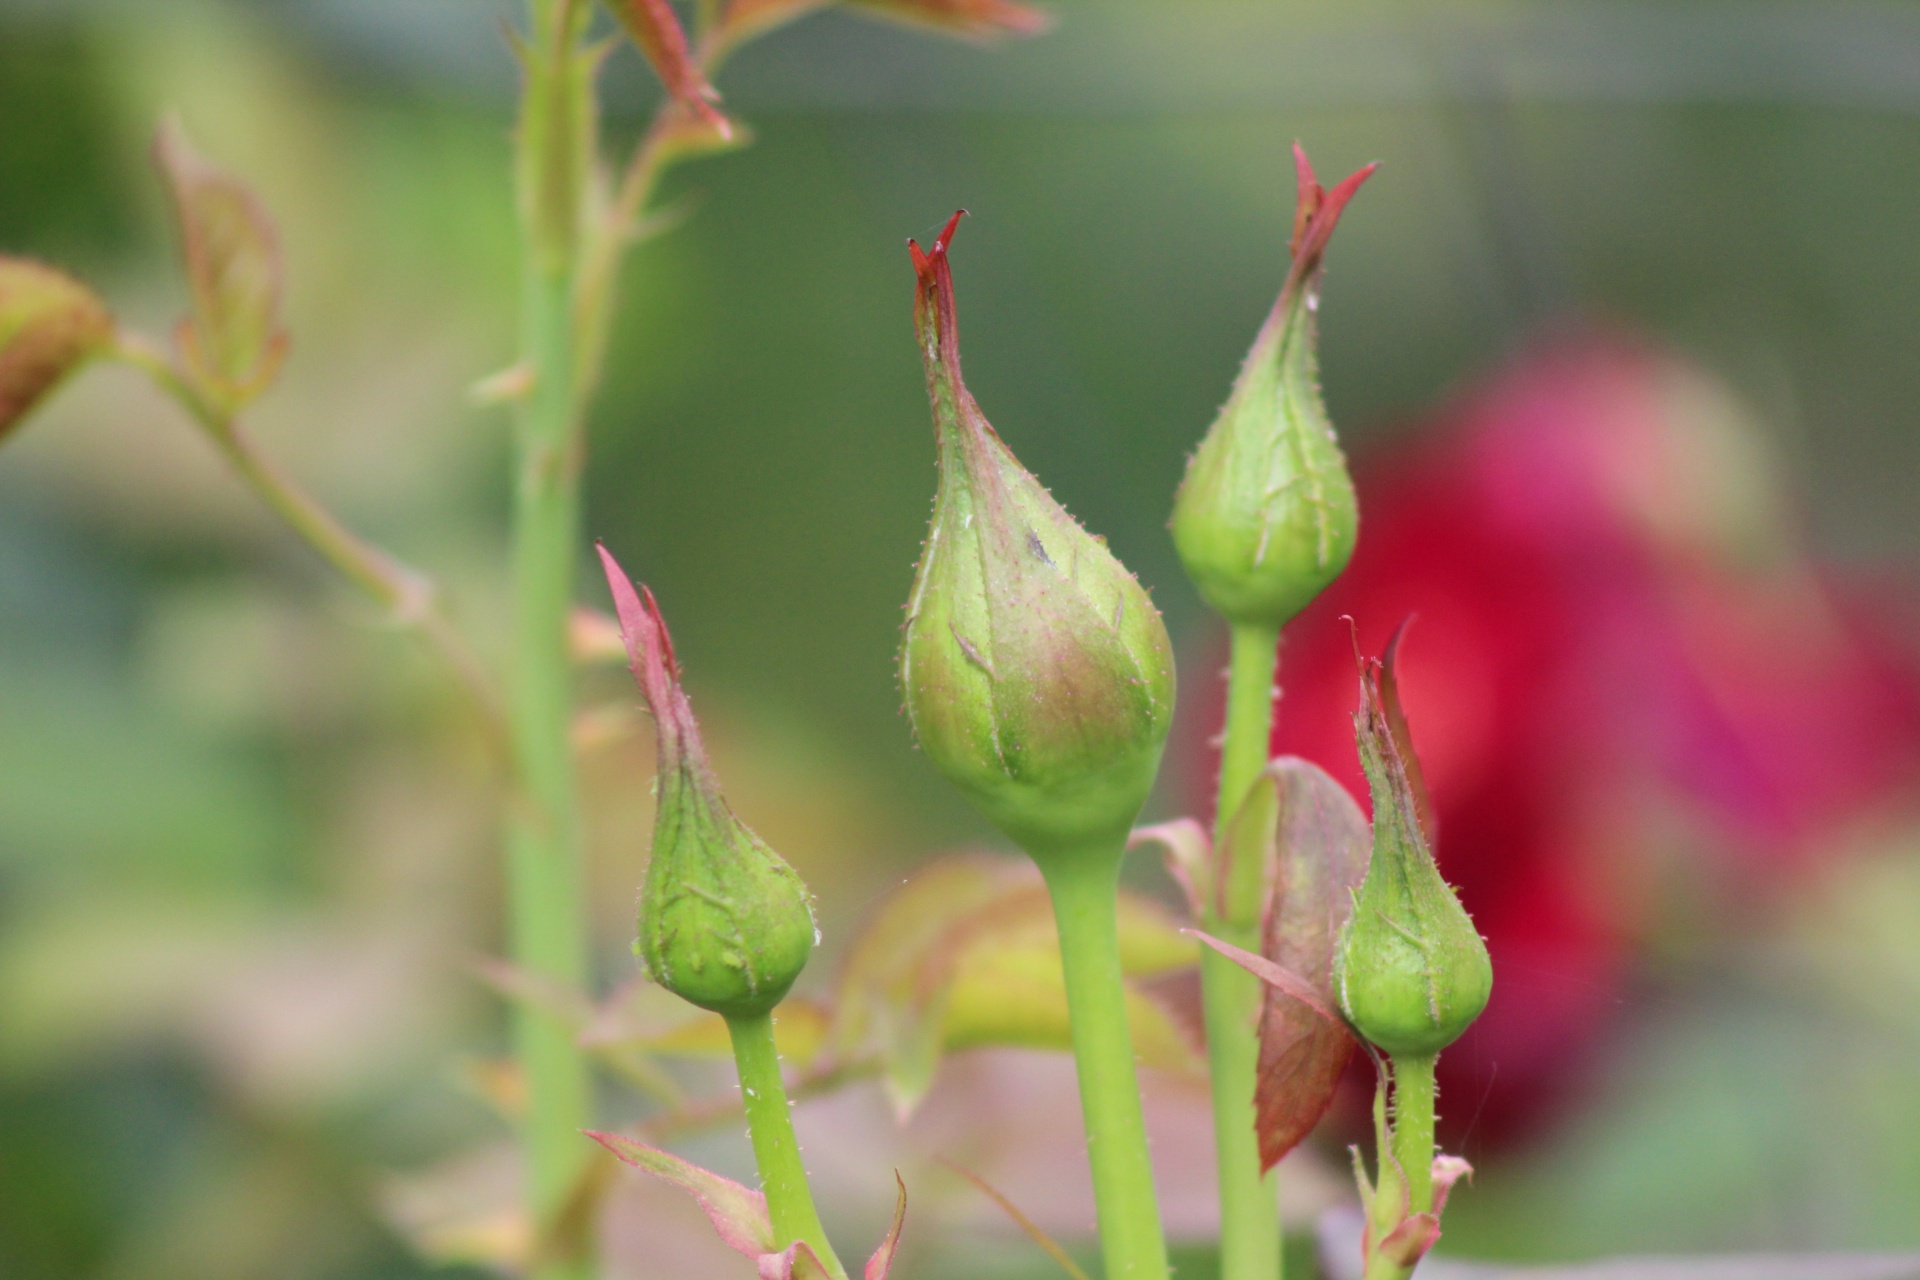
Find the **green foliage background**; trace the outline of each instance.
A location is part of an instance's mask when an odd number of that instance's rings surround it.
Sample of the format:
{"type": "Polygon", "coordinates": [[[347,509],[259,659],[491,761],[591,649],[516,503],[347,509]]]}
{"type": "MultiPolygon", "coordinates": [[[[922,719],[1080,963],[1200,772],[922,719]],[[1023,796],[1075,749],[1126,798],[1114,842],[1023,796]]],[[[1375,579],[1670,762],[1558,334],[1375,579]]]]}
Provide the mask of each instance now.
{"type": "MultiPolygon", "coordinates": [[[[1920,539],[1920,365],[1911,348],[1920,301],[1920,22],[1909,8],[1866,4],[1430,5],[1060,0],[1055,34],[987,53],[825,14],[741,57],[722,83],[758,143],[676,179],[691,216],[634,256],[594,435],[589,524],[663,600],[739,808],[820,890],[830,942],[905,865],[982,831],[912,751],[891,673],[897,627],[934,481],[903,242],[968,206],[956,253],[969,384],[1020,457],[1151,586],[1191,656],[1213,643],[1162,528],[1183,457],[1210,417],[1281,277],[1296,135],[1325,175],[1383,161],[1331,254],[1322,360],[1332,412],[1356,448],[1385,447],[1419,409],[1558,317],[1595,313],[1652,331],[1733,381],[1788,461],[1821,552],[1858,568],[1911,567],[1920,539]]],[[[407,643],[380,630],[224,478],[196,437],[126,373],[90,373],[0,453],[0,1273],[11,1279],[422,1275],[382,1216],[383,1170],[420,1165],[492,1128],[450,1064],[498,1046],[498,1011],[469,978],[463,957],[497,945],[492,803],[454,695],[407,643]]],[[[70,264],[148,331],[163,330],[183,300],[144,143],[161,109],[177,105],[207,151],[255,181],[285,229],[295,350],[284,383],[254,415],[267,444],[359,526],[446,579],[461,618],[498,653],[505,421],[463,395],[511,351],[513,242],[505,160],[513,78],[490,2],[4,3],[0,2],[0,246],[70,264]]],[[[1863,973],[1913,996],[1920,890],[1890,872],[1870,897],[1878,931],[1856,932],[1805,987],[1769,981],[1765,949],[1645,1023],[1600,1110],[1505,1181],[1494,1168],[1450,1213],[1450,1244],[1520,1255],[1749,1244],[1915,1246],[1916,1118],[1898,1069],[1920,1037],[1912,1007],[1846,1014],[1863,973]]],[[[620,975],[644,840],[643,758],[622,747],[591,763],[605,967],[620,975]]],[[[611,59],[612,133],[630,133],[651,90],[635,58],[611,59]]],[[[601,700],[628,701],[614,673],[592,684],[601,700]]]]}

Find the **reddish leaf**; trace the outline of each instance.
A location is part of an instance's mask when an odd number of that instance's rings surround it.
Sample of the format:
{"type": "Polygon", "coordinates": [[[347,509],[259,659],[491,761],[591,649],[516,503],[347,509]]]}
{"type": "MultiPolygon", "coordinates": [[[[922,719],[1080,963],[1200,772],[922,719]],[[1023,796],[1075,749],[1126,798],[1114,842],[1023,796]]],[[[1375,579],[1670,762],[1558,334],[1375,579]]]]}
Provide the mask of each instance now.
{"type": "Polygon", "coordinates": [[[0,439],[25,417],[37,402],[80,364],[103,349],[113,338],[113,321],[106,308],[89,288],[58,270],[30,260],[0,256],[0,439]]]}
{"type": "Polygon", "coordinates": [[[1129,836],[1128,850],[1153,842],[1162,846],[1164,864],[1169,874],[1181,888],[1191,916],[1196,920],[1201,920],[1208,896],[1212,893],[1212,846],[1210,837],[1203,826],[1191,818],[1182,818],[1159,824],[1135,829],[1129,836]]]}
{"type": "Polygon", "coordinates": [[[712,105],[720,97],[690,52],[686,35],[668,0],[604,0],[608,7],[653,67],[667,91],[683,108],[711,126],[723,140],[731,137],[732,126],[712,105]]]}
{"type": "Polygon", "coordinates": [[[273,380],[289,343],[281,318],[284,270],[276,227],[257,195],[244,182],[196,152],[176,119],[167,119],[156,136],[154,155],[165,181],[178,226],[192,300],[191,316],[178,330],[183,361],[208,391],[233,406],[256,395],[273,380]]]}
{"type": "Polygon", "coordinates": [[[731,0],[723,11],[719,26],[718,39],[720,47],[729,50],[828,5],[832,0],[731,0]]]}
{"type": "MultiPolygon", "coordinates": [[[[1370,854],[1370,832],[1358,806],[1346,789],[1316,765],[1295,757],[1281,757],[1268,766],[1265,785],[1273,785],[1278,803],[1274,888],[1263,927],[1263,951],[1269,960],[1307,982],[1331,1006],[1334,1002],[1332,970],[1336,939],[1351,910],[1352,891],[1364,878],[1370,854]]],[[[1270,987],[1261,1018],[1256,1114],[1263,1165],[1270,1168],[1309,1133],[1331,1103],[1336,1083],[1356,1043],[1342,1020],[1303,1009],[1301,1003],[1270,987]]]]}
{"type": "Polygon", "coordinates": [[[848,0],[850,7],[969,38],[986,39],[1007,35],[1035,35],[1050,27],[1052,20],[1044,11],[1012,0],[848,0]]]}
{"type": "Polygon", "coordinates": [[[586,1134],[622,1161],[674,1183],[691,1194],[709,1218],[724,1244],[755,1260],[776,1255],[773,1230],[764,1195],[654,1147],[612,1134],[590,1131],[586,1134]]]}

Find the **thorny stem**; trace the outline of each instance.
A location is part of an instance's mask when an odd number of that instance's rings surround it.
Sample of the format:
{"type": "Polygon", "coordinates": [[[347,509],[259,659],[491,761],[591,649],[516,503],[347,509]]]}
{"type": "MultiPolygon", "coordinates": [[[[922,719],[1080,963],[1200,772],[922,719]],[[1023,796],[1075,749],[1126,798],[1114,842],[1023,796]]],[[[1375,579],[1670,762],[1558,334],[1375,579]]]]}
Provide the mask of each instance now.
{"type": "Polygon", "coordinates": [[[400,623],[413,629],[454,675],[472,701],[499,756],[505,756],[506,728],[500,701],[484,666],[443,612],[432,580],[357,536],[270,460],[232,412],[208,397],[176,368],[164,352],[137,334],[121,333],[115,336],[114,356],[137,369],[188,413],[254,494],[288,527],[356,589],[400,623]]]}
{"type": "MultiPolygon", "coordinates": [[[[1262,998],[1260,981],[1216,951],[1204,949],[1201,957],[1203,1006],[1211,1080],[1221,1217],[1221,1280],[1278,1280],[1282,1272],[1282,1234],[1273,1175],[1262,1176],[1254,1104],[1259,1048],[1254,1026],[1262,998]]],[[[1229,824],[1268,760],[1278,652],[1278,631],[1268,627],[1235,625],[1232,630],[1227,703],[1214,834],[1215,858],[1221,859],[1226,849],[1229,824]]],[[[1241,857],[1202,916],[1202,928],[1249,951],[1259,953],[1264,869],[1256,859],[1241,857]]]]}
{"type": "Polygon", "coordinates": [[[798,1240],[808,1245],[835,1280],[846,1280],[846,1272],[829,1243],[812,1198],[790,1111],[791,1105],[784,1084],[769,1013],[727,1019],[750,1135],[773,1228],[776,1248],[784,1249],[798,1240]]]}
{"type": "Polygon", "coordinates": [[[1158,1210],[1133,1047],[1129,1029],[1117,935],[1117,892],[1122,843],[1111,848],[1071,850],[1058,857],[1036,857],[1048,885],[1059,935],[1072,1038],[1088,1144],[1105,1273],[1109,1280],[1168,1280],[1168,1260],[1158,1210]]]}

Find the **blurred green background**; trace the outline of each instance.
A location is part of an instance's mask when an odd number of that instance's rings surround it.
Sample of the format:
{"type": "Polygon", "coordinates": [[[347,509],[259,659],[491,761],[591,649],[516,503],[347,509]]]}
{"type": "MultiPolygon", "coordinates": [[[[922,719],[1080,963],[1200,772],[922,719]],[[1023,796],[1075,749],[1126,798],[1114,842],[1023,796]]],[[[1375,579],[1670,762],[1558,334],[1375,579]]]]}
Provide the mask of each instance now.
{"type": "MultiPolygon", "coordinates": [[[[935,479],[903,245],[967,206],[955,256],[970,386],[1022,460],[1153,589],[1196,674],[1217,644],[1163,533],[1173,486],[1279,284],[1292,203],[1291,140],[1305,140],[1324,178],[1382,161],[1331,253],[1321,347],[1327,400],[1357,454],[1391,449],[1432,404],[1568,315],[1599,316],[1658,338],[1731,385],[1783,469],[1819,559],[1910,590],[1919,550],[1920,8],[1896,3],[1379,3],[1057,0],[1052,34],[983,51],[827,12],[742,53],[720,84],[756,145],[674,177],[690,216],[633,255],[593,434],[588,525],[662,598],[737,806],[815,885],[831,945],[907,866],[984,831],[913,752],[892,676],[893,647],[935,479]]],[[[433,1270],[403,1243],[395,1179],[500,1133],[461,1066],[500,1050],[501,1012],[469,967],[498,944],[494,801],[454,690],[263,515],[178,415],[122,370],[82,376],[0,453],[0,1277],[413,1277],[433,1270]]],[[[177,108],[204,150],[257,185],[285,234],[294,351],[282,383],[251,415],[266,445],[355,525],[445,581],[458,614],[490,655],[500,656],[506,420],[465,390],[512,359],[516,258],[506,159],[515,75],[500,31],[512,7],[483,0],[263,0],[241,3],[0,0],[0,249],[59,261],[96,284],[128,323],[161,335],[184,303],[146,142],[161,112],[177,108]]],[[[1684,952],[1663,995],[1645,998],[1589,1104],[1459,1197],[1449,1247],[1525,1258],[1654,1248],[1919,1247],[1920,884],[1911,824],[1806,915],[1684,952]]],[[[648,807],[645,750],[619,744],[590,755],[599,937],[609,981],[622,977],[648,807]]],[[[624,48],[608,62],[609,135],[630,139],[653,94],[646,69],[624,48]]],[[[1174,813],[1205,764],[1189,752],[1160,807],[1174,813]]],[[[613,672],[589,681],[594,701],[630,702],[613,672]]]]}

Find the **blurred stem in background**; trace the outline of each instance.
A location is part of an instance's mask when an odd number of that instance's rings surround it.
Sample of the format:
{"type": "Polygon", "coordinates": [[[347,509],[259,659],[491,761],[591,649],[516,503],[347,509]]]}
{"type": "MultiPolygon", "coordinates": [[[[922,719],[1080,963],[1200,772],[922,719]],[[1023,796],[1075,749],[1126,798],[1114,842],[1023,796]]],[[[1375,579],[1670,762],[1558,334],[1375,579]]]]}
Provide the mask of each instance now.
{"type": "MultiPolygon", "coordinates": [[[[1221,1217],[1221,1280],[1275,1280],[1282,1275],[1282,1232],[1274,1177],[1262,1175],[1254,1105],[1259,1044],[1252,1028],[1263,998],[1260,981],[1221,954],[1206,948],[1201,957],[1203,1007],[1211,1078],[1221,1217]]],[[[1246,950],[1259,953],[1265,859],[1257,856],[1228,857],[1231,823],[1268,760],[1278,655],[1278,630],[1270,626],[1237,624],[1232,627],[1226,720],[1223,734],[1213,847],[1230,871],[1215,889],[1201,928],[1246,950]]]]}
{"type": "MultiPolygon", "coordinates": [[[[578,0],[529,0],[517,161],[523,279],[521,365],[528,378],[515,429],[512,541],[514,648],[510,709],[517,787],[508,818],[507,847],[511,950],[522,971],[578,991],[587,985],[589,963],[577,784],[570,740],[573,680],[566,630],[579,542],[582,407],[576,373],[580,344],[574,305],[581,217],[593,153],[592,58],[580,46],[587,10],[578,0]]],[[[542,1280],[575,1280],[592,1273],[587,1241],[559,1239],[556,1229],[589,1153],[579,1134],[590,1126],[591,1075],[571,1027],[549,1012],[518,1001],[513,1010],[516,1051],[525,1086],[525,1192],[538,1248],[534,1274],[542,1280]]]]}

